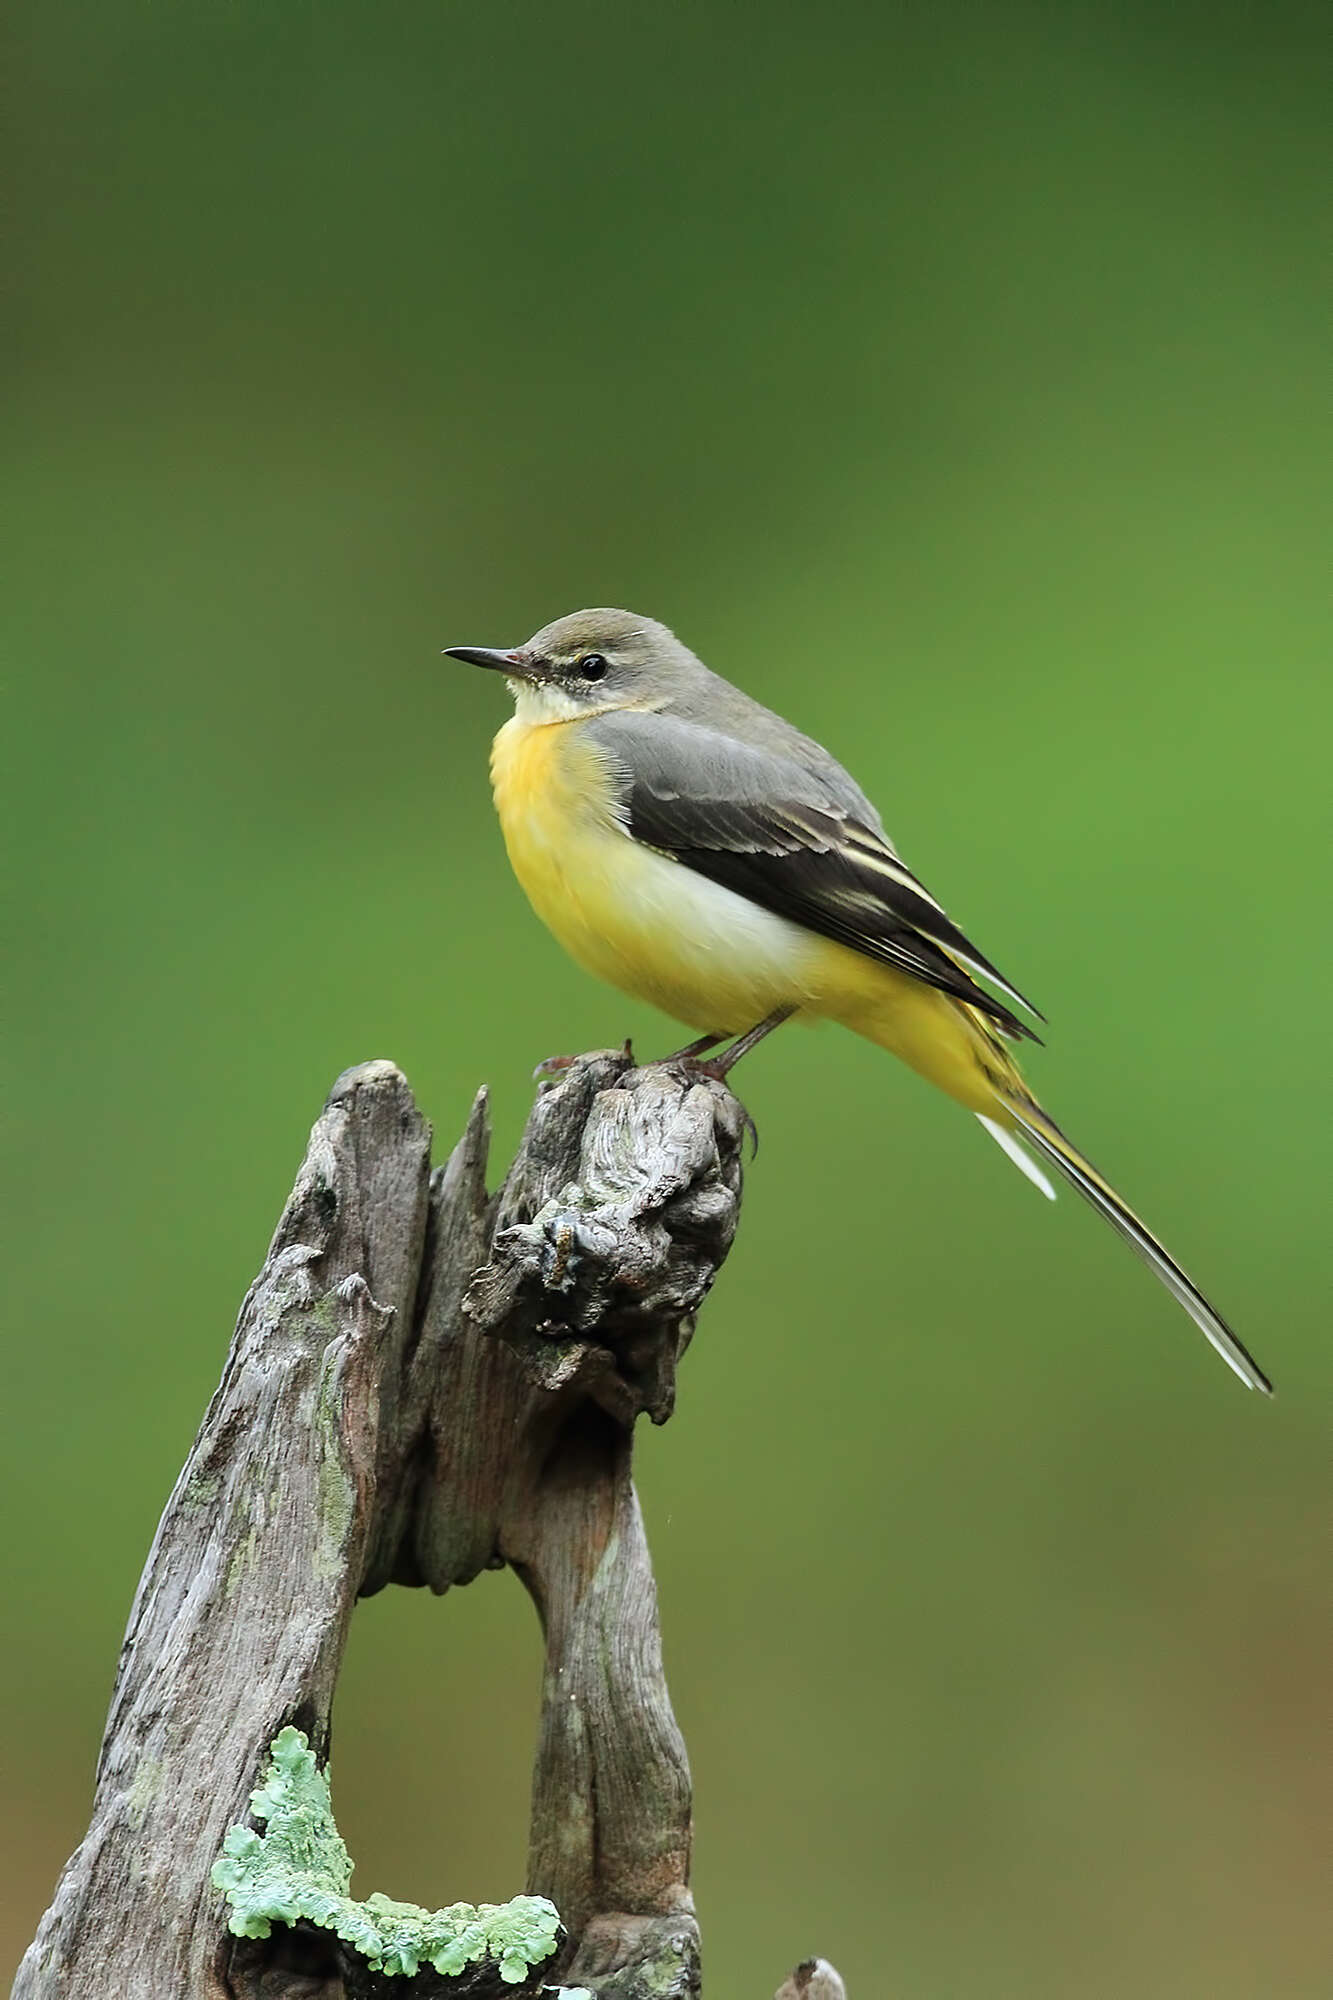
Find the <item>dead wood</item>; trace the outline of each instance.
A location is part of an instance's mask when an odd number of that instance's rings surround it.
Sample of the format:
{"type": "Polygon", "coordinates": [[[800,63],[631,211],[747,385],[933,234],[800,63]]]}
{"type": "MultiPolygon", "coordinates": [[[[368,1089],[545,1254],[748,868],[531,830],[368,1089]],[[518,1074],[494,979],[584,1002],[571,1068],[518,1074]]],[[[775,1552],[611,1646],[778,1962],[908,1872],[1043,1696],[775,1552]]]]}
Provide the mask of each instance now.
{"type": "MultiPolygon", "coordinates": [[[[583,1056],[537,1098],[520,1150],[498,1195],[487,1195],[484,1093],[446,1165],[430,1172],[430,1131],[394,1065],[369,1062],[340,1077],[317,1123],[263,1268],[243,1303],[221,1381],[161,1519],[130,1616],[101,1754],[92,1817],[19,1972],[15,2000],[284,2000],[446,1994],[472,2000],[581,1988],[607,2000],[681,2000],[700,1991],[698,1931],[688,1885],[692,1814],[688,1764],[663,1677],[655,1587],[630,1465],[634,1421],[665,1422],[674,1407],[677,1367],[739,1219],[744,1112],[723,1085],[682,1066],[636,1067],[625,1053],[583,1056]],[[554,1902],[564,1928],[561,1949],[515,1984],[490,1956],[455,1974],[381,1972],[330,1930],[308,1922],[275,1923],[267,1939],[235,1937],[211,1873],[229,1828],[245,1822],[273,1740],[289,1725],[302,1732],[322,1765],[348,1622],[356,1600],[393,1582],[444,1590],[508,1563],[523,1578],[542,1620],[547,1660],[534,1780],[527,1892],[554,1902]]],[[[836,1974],[812,1960],[782,1987],[782,1998],[841,1996],[836,1974]]]]}

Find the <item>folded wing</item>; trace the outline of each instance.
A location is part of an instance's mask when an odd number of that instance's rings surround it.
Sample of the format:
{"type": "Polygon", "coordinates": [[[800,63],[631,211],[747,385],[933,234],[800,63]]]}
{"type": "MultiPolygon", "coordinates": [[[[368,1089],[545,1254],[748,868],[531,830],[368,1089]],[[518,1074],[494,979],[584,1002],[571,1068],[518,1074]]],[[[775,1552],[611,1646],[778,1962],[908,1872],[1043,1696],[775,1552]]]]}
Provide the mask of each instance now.
{"type": "Polygon", "coordinates": [[[1034,1015],[1037,1011],[968,940],[874,828],[838,801],[830,787],[801,763],[672,716],[621,711],[601,716],[587,726],[621,784],[621,813],[630,835],[778,915],[898,969],[977,1008],[1010,1038],[1038,1039],[1017,1015],[967,975],[975,971],[1034,1015]]]}

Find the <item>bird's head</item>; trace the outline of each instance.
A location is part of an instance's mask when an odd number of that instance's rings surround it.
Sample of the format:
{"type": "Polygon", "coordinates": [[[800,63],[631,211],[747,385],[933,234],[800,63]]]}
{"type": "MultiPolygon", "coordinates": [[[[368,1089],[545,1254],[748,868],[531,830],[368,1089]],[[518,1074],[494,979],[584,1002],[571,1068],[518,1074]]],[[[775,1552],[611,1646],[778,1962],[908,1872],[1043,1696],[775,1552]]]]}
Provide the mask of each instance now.
{"type": "Polygon", "coordinates": [[[707,671],[667,627],[649,618],[614,608],[591,608],[569,614],[544,627],[516,648],[451,647],[444,650],[451,657],[505,674],[521,717],[532,722],[565,720],[620,709],[665,709],[707,671]]]}

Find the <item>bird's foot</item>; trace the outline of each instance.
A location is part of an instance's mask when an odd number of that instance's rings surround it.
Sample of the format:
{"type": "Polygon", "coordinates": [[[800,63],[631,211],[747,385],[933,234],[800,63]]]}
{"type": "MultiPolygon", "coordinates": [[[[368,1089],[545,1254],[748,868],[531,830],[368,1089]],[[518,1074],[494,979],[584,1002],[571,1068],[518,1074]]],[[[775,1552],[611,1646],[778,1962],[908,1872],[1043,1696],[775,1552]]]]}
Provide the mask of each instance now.
{"type": "MultiPolygon", "coordinates": [[[[705,1080],[717,1083],[730,1090],[728,1075],[731,1065],[727,1059],[728,1051],[710,1060],[691,1053],[688,1049],[661,1059],[662,1066],[670,1068],[690,1082],[705,1080]]],[[[731,1092],[740,1114],[743,1131],[750,1137],[752,1159],[757,1156],[760,1141],[754,1119],[744,1104],[731,1092]]],[[[704,1038],[704,1047],[713,1046],[719,1038],[704,1038]]]]}
{"type": "MultiPolygon", "coordinates": [[[[706,1035],[665,1060],[670,1064],[729,1087],[729,1074],[737,1062],[778,1026],[785,1022],[795,1011],[794,1006],[784,1006],[773,1011],[769,1016],[735,1040],[718,1055],[708,1058],[703,1053],[726,1038],[719,1035],[706,1035]]],[[[758,1150],[757,1127],[743,1104],[741,1110],[744,1126],[751,1138],[753,1158],[758,1150]]]]}
{"type": "Polygon", "coordinates": [[[557,1078],[570,1068],[579,1059],[573,1055],[554,1055],[539,1062],[532,1071],[532,1078],[537,1081],[547,1081],[557,1078]]]}

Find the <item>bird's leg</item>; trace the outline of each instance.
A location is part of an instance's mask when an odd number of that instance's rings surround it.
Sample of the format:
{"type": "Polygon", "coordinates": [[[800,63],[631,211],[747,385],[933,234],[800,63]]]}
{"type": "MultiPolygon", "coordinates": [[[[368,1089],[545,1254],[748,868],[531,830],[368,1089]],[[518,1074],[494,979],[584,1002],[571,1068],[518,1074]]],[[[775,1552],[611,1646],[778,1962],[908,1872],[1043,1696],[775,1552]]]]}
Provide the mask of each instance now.
{"type": "Polygon", "coordinates": [[[664,1063],[684,1061],[696,1061],[721,1042],[726,1039],[724,1035],[714,1034],[706,1034],[680,1049],[658,1060],[664,1063]]]}
{"type": "Polygon", "coordinates": [[[797,1011],[792,1005],[777,1009],[757,1025],[741,1036],[719,1056],[698,1064],[704,1072],[724,1082],[736,1063],[770,1033],[791,1017],[797,1011]]]}

